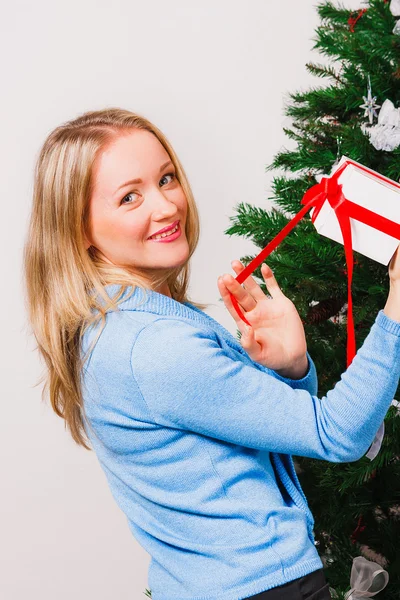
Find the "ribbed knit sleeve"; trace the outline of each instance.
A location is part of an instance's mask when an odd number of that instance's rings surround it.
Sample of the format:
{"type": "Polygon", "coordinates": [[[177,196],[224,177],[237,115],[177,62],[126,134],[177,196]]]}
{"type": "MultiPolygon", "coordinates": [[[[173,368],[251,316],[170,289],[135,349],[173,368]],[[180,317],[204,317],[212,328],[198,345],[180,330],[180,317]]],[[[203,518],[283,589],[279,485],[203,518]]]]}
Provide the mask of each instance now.
{"type": "Polygon", "coordinates": [[[321,399],[304,389],[295,389],[273,374],[254,367],[227,353],[219,344],[216,337],[194,323],[178,319],[158,319],[143,328],[136,338],[131,355],[132,374],[155,422],[168,427],[183,429],[248,447],[293,455],[304,456],[335,462],[357,461],[369,448],[395,394],[400,379],[400,323],[389,318],[381,310],[351,365],[342,375],[339,382],[321,399]]]}

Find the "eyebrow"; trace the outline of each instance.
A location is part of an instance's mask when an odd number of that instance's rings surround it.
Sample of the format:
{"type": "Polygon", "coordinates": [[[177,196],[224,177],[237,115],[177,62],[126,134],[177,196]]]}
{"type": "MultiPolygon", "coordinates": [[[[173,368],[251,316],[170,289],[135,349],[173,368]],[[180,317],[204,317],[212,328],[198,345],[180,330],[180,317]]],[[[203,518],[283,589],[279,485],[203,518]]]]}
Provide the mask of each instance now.
{"type": "MultiPolygon", "coordinates": [[[[117,188],[117,189],[114,194],[114,195],[122,188],[128,185],[142,183],[142,180],[138,178],[139,179],[135,179],[127,181],[117,188]]],[[[171,160],[169,160],[161,166],[159,172],[161,173],[167,166],[171,164],[173,167],[173,164],[171,160]]]]}

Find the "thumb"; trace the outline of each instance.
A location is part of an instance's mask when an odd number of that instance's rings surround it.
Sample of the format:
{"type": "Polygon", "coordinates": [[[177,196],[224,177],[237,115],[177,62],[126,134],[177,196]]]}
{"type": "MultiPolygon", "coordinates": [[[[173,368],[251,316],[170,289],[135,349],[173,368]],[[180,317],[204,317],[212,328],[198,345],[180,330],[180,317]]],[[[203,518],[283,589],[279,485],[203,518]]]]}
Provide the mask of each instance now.
{"type": "Polygon", "coordinates": [[[255,333],[253,327],[250,327],[243,323],[243,332],[241,338],[241,344],[243,348],[248,354],[252,360],[257,362],[261,360],[260,347],[255,337],[255,333]]]}

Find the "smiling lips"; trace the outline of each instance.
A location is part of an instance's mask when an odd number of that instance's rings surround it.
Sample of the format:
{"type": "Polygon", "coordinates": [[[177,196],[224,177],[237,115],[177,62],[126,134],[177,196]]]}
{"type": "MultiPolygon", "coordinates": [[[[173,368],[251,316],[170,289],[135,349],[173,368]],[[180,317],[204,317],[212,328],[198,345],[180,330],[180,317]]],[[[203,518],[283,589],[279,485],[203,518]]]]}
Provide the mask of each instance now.
{"type": "Polygon", "coordinates": [[[177,220],[169,226],[166,227],[160,230],[148,238],[149,239],[153,238],[157,235],[160,235],[169,231],[173,229],[178,225],[179,221],[180,220],[177,220]]]}
{"type": "Polygon", "coordinates": [[[178,221],[178,224],[171,230],[170,231],[160,235],[158,234],[154,237],[150,237],[149,239],[150,241],[165,242],[171,242],[180,237],[181,233],[181,229],[178,221]]]}

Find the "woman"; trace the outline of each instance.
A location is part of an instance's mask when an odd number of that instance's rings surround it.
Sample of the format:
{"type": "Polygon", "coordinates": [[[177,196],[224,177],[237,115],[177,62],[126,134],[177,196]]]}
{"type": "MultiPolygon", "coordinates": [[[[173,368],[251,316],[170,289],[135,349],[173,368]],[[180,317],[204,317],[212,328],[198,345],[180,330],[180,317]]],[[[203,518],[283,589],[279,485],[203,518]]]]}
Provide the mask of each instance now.
{"type": "Polygon", "coordinates": [[[145,118],[119,108],[88,112],[50,132],[37,159],[32,212],[24,253],[27,308],[38,348],[49,370],[46,382],[54,411],[64,419],[75,442],[95,450],[116,501],[126,515],[133,535],[151,556],[149,583],[154,600],[326,599],[331,597],[314,542],[312,516],[294,469],[291,454],[338,462],[356,461],[367,451],[390,405],[400,378],[400,261],[397,250],[389,267],[390,295],[349,368],[325,398],[318,399],[316,368],[307,350],[302,323],[293,303],[282,293],[271,271],[264,265],[263,276],[273,299],[267,299],[252,277],[242,286],[234,281],[218,281],[218,289],[243,335],[243,324],[231,304],[228,290],[236,297],[253,329],[239,341],[188,297],[189,263],[199,237],[199,216],[184,169],[165,136],[145,118]],[[169,237],[160,234],[167,227],[169,237]]]}

